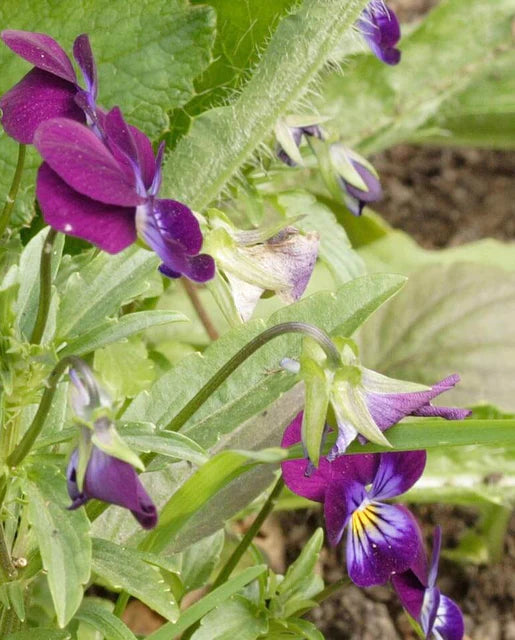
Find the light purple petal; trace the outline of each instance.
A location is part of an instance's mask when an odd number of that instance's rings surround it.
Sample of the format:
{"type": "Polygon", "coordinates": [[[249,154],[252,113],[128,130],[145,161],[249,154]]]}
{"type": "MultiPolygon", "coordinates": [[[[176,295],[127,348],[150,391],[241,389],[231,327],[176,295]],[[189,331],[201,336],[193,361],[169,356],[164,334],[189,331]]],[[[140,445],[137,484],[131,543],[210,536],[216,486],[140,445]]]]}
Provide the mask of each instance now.
{"type": "Polygon", "coordinates": [[[84,486],[84,493],[89,498],[94,498],[129,509],[144,529],[152,529],[157,523],[157,512],[156,507],[147,493],[133,467],[125,462],[108,455],[96,447],[93,448],[86,472],[84,486]]]}
{"type": "Polygon", "coordinates": [[[421,543],[419,528],[414,518],[407,509],[399,505],[382,504],[373,502],[364,509],[355,511],[350,522],[346,548],[347,567],[350,578],[359,586],[366,587],[385,583],[391,576],[404,571],[408,568],[421,543]]]}
{"type": "Polygon", "coordinates": [[[427,639],[431,636],[440,602],[441,596],[439,589],[433,587],[425,589],[423,602],[420,617],[417,619],[427,639]]]}
{"type": "Polygon", "coordinates": [[[83,195],[103,203],[122,206],[136,206],[145,200],[137,194],[134,182],[130,183],[128,175],[107,148],[89,128],[73,121],[60,118],[43,122],[34,135],[34,144],[44,159],[57,174],[71,187],[83,195]]]}
{"type": "Polygon", "coordinates": [[[81,34],[74,40],[73,51],[74,57],[83,74],[87,89],[93,100],[96,100],[98,90],[97,71],[90,43],[89,38],[86,34],[81,34]]]}
{"type": "Polygon", "coordinates": [[[353,167],[363,180],[367,186],[367,190],[358,189],[349,183],[345,181],[345,189],[351,196],[364,203],[379,201],[383,196],[383,194],[380,182],[377,177],[370,172],[370,170],[352,159],[352,162],[353,167]]]}
{"type": "Polygon", "coordinates": [[[83,111],[75,104],[76,88],[73,84],[41,69],[33,69],[19,82],[0,98],[0,107],[3,113],[2,118],[2,124],[7,134],[22,144],[32,144],[35,132],[41,123],[53,118],[61,117],[85,123],[85,117],[83,111]]]}
{"type": "Polygon", "coordinates": [[[462,419],[471,413],[467,410],[448,408],[433,407],[430,403],[432,399],[455,386],[460,380],[458,375],[454,374],[435,384],[430,390],[412,393],[382,394],[367,392],[366,400],[370,413],[381,430],[385,430],[408,415],[416,415],[428,417],[442,417],[450,419],[462,419]]]}
{"type": "Polygon", "coordinates": [[[45,222],[57,230],[70,235],[84,239],[110,253],[118,253],[131,244],[136,240],[135,218],[135,209],[104,204],[81,195],[68,186],[45,162],[39,169],[37,181],[36,195],[41,207],[45,222]]]}
{"type": "Polygon", "coordinates": [[[383,500],[397,496],[405,492],[415,484],[422,474],[426,463],[426,451],[421,450],[419,451],[412,451],[385,453],[380,454],[380,463],[370,491],[370,498],[377,500],[383,500]]]}
{"type": "Polygon", "coordinates": [[[46,34],[15,30],[5,30],[1,32],[1,38],[8,47],[18,55],[38,68],[53,74],[71,83],[76,83],[76,75],[69,58],[66,53],[58,43],[52,38],[46,34]]]}
{"type": "Polygon", "coordinates": [[[451,599],[446,596],[441,595],[438,609],[437,610],[436,617],[433,628],[433,632],[438,632],[443,640],[462,640],[464,636],[464,622],[462,612],[456,603],[451,599]]]}
{"type": "Polygon", "coordinates": [[[428,572],[428,583],[427,581],[429,587],[434,587],[436,583],[441,546],[441,526],[435,527],[432,554],[428,572]]]}

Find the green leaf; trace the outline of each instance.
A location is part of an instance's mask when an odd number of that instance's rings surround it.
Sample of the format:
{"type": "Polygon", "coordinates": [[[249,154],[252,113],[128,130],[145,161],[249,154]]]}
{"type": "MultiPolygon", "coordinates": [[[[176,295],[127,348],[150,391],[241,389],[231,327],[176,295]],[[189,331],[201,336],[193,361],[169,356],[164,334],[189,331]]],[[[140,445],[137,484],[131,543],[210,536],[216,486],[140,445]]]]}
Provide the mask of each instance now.
{"type": "Polygon", "coordinates": [[[55,629],[32,628],[27,630],[14,633],[7,636],[4,640],[71,640],[72,637],[70,632],[66,631],[55,630],[55,629]]]}
{"type": "Polygon", "coordinates": [[[291,618],[287,620],[287,628],[290,630],[300,634],[300,636],[306,640],[324,640],[324,637],[320,631],[316,628],[314,624],[307,620],[299,618],[291,618]]]}
{"type": "Polygon", "coordinates": [[[153,381],[155,377],[155,364],[148,356],[147,348],[139,336],[132,336],[129,340],[119,343],[111,344],[95,352],[94,359],[94,368],[98,373],[103,383],[113,397],[118,398],[134,397],[139,393],[145,391],[153,381]]]}
{"type": "Polygon", "coordinates": [[[200,628],[192,635],[192,640],[231,640],[235,638],[239,640],[254,640],[262,634],[266,633],[268,629],[268,622],[266,613],[244,598],[237,596],[225,602],[202,618],[200,628]]]}
{"type": "MultiPolygon", "coordinates": [[[[19,288],[15,308],[17,318],[15,325],[21,337],[27,339],[31,334],[35,321],[38,309],[40,282],[40,265],[42,252],[49,229],[45,228],[32,238],[21,253],[18,276],[19,288]]],[[[64,244],[64,236],[59,233],[54,244],[52,256],[51,274],[54,279],[60,263],[64,244]]]]}
{"type": "Polygon", "coordinates": [[[91,541],[89,535],[89,523],[84,510],[70,511],[66,509],[69,503],[69,498],[66,491],[66,479],[56,468],[47,466],[40,462],[29,469],[28,477],[24,484],[24,489],[29,499],[28,510],[29,522],[34,529],[55,608],[59,626],[64,627],[73,616],[82,601],[84,584],[90,579],[91,541]]]}
{"type": "MultiPolygon", "coordinates": [[[[379,306],[404,284],[402,276],[384,275],[358,278],[340,288],[336,294],[326,292],[318,293],[273,314],[266,325],[261,321],[253,321],[242,327],[228,332],[206,350],[201,357],[197,354],[187,358],[162,376],[147,392],[138,395],[122,418],[129,421],[151,421],[161,429],[170,422],[178,411],[229,358],[267,326],[289,321],[298,321],[311,323],[329,332],[336,331],[341,335],[349,335],[379,306]]],[[[281,359],[286,355],[293,357],[300,352],[300,340],[298,336],[282,336],[260,350],[238,369],[200,409],[182,430],[203,446],[210,447],[223,433],[229,433],[247,419],[264,410],[283,393],[295,384],[295,378],[285,372],[270,374],[270,370],[276,369],[281,359]]]]}
{"type": "Polygon", "coordinates": [[[266,571],[266,565],[257,565],[247,569],[237,576],[229,580],[192,605],[182,613],[177,623],[168,623],[147,637],[147,640],[169,640],[182,632],[199,620],[213,609],[229,598],[266,571]]]}
{"type": "Polygon", "coordinates": [[[331,73],[322,84],[318,105],[323,115],[330,115],[335,119],[326,127],[351,147],[357,146],[367,154],[411,138],[413,133],[435,115],[443,103],[472,85],[478,75],[486,72],[511,44],[511,22],[513,15],[513,0],[499,0],[494,3],[485,3],[481,0],[447,0],[439,4],[412,33],[402,39],[402,64],[393,68],[383,64],[370,55],[357,56],[344,75],[331,73]],[[441,44],[435,56],[435,42],[441,44]]]}
{"type": "Polygon", "coordinates": [[[302,440],[305,445],[308,456],[314,465],[318,466],[321,444],[326,421],[330,392],[330,383],[327,379],[324,369],[315,361],[307,357],[301,357],[301,368],[305,389],[304,411],[302,423],[302,440]]]}
{"type": "Polygon", "coordinates": [[[24,598],[24,584],[20,580],[16,580],[5,583],[5,587],[8,595],[9,600],[15,613],[20,621],[25,621],[26,616],[24,598]]]}
{"type": "Polygon", "coordinates": [[[188,321],[185,315],[174,311],[153,310],[127,314],[118,319],[111,319],[70,341],[60,353],[61,357],[72,354],[82,356],[102,347],[122,340],[151,327],[163,325],[170,323],[188,321]]]}
{"type": "Polygon", "coordinates": [[[277,591],[282,601],[287,602],[292,596],[301,596],[305,598],[311,598],[315,593],[305,592],[306,581],[310,582],[313,576],[313,572],[321,550],[324,538],[324,534],[322,528],[318,528],[304,547],[295,562],[291,564],[283,580],[278,586],[277,591]]]}
{"type": "Polygon", "coordinates": [[[430,385],[455,372],[461,376],[461,382],[435,403],[463,405],[489,401],[505,411],[515,411],[515,404],[511,381],[515,373],[515,327],[512,320],[515,309],[515,275],[501,270],[471,263],[428,267],[413,274],[403,291],[365,324],[360,335],[361,357],[366,366],[391,377],[419,382],[430,385]]]}
{"type": "Polygon", "coordinates": [[[105,323],[106,318],[117,315],[122,306],[139,296],[159,295],[161,286],[160,277],[156,275],[160,260],[153,252],[131,247],[116,255],[100,253],[88,263],[67,277],[60,287],[61,303],[57,319],[57,336],[64,342],[90,331],[105,323]]]}
{"type": "Polygon", "coordinates": [[[208,455],[206,451],[194,441],[181,433],[161,431],[156,433],[154,425],[150,425],[152,432],[142,430],[137,423],[129,423],[121,427],[120,431],[124,439],[130,447],[142,452],[152,452],[179,460],[185,460],[200,466],[208,461],[208,455]]]}
{"type": "Polygon", "coordinates": [[[179,608],[169,588],[166,584],[160,572],[138,557],[130,549],[122,547],[107,540],[97,538],[93,538],[92,570],[116,589],[124,590],[141,601],[168,620],[175,621],[179,615],[179,608]]]}
{"type": "Polygon", "coordinates": [[[228,106],[212,109],[196,119],[189,134],[181,140],[166,162],[164,169],[163,193],[185,202],[195,210],[201,210],[216,198],[225,185],[271,132],[278,118],[292,108],[307,90],[310,82],[320,70],[343,34],[350,28],[365,4],[365,0],[342,4],[341,0],[304,0],[299,9],[281,20],[251,77],[236,100],[228,106]]]}
{"type": "Polygon", "coordinates": [[[515,252],[512,245],[492,239],[485,239],[459,246],[438,250],[427,250],[420,246],[406,233],[399,231],[394,231],[359,249],[359,253],[363,257],[369,273],[392,271],[409,275],[422,267],[432,265],[448,265],[463,262],[472,262],[488,266],[496,267],[510,271],[515,270],[515,252]]]}
{"type": "Polygon", "coordinates": [[[89,598],[86,598],[74,617],[86,623],[101,633],[106,640],[136,640],[136,637],[124,623],[107,608],[108,603],[104,603],[100,600],[89,598]]]}
{"type": "Polygon", "coordinates": [[[515,52],[510,48],[489,66],[487,70],[475,78],[463,93],[446,101],[434,118],[427,122],[424,128],[414,134],[413,140],[422,144],[467,145],[491,148],[506,148],[511,149],[515,147],[515,104],[513,98],[515,91],[515,52]]]}
{"type": "Polygon", "coordinates": [[[205,538],[188,547],[182,554],[181,580],[186,591],[190,591],[204,586],[208,581],[220,558],[224,545],[225,535],[223,530],[219,530],[212,535],[205,538]]]}

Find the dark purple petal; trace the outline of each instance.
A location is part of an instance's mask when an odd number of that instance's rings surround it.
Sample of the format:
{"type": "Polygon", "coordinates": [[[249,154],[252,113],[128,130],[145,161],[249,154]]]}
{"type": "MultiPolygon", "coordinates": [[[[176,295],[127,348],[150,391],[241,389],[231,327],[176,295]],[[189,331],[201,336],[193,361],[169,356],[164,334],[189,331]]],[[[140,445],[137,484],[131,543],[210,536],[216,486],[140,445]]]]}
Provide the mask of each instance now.
{"type": "Polygon", "coordinates": [[[434,536],[433,547],[430,565],[429,564],[427,583],[429,587],[434,587],[436,583],[441,546],[441,526],[435,527],[434,536]]]}
{"type": "Polygon", "coordinates": [[[370,493],[370,498],[378,500],[383,500],[397,496],[405,492],[415,484],[422,474],[426,463],[426,452],[422,450],[420,451],[408,451],[402,452],[382,453],[380,459],[380,463],[376,473],[370,493]]]}
{"type": "Polygon", "coordinates": [[[83,111],[75,104],[76,87],[71,83],[41,69],[33,69],[18,83],[0,98],[0,107],[3,113],[2,118],[2,124],[7,134],[22,144],[32,144],[35,132],[41,123],[53,118],[61,117],[85,123],[85,117],[83,111]]]}
{"type": "Polygon", "coordinates": [[[429,402],[440,394],[454,387],[460,379],[458,375],[454,374],[435,384],[430,390],[412,393],[382,394],[367,392],[366,397],[367,405],[372,416],[379,427],[383,431],[395,424],[408,415],[415,415],[429,417],[443,417],[449,419],[462,419],[471,413],[470,411],[461,409],[433,407],[429,402]]]}
{"type": "MultiPolygon", "coordinates": [[[[140,156],[143,159],[148,158],[147,163],[148,170],[144,175],[148,175],[150,167],[153,167],[153,171],[154,171],[151,183],[148,188],[149,190],[149,195],[154,196],[158,194],[161,187],[162,179],[162,166],[165,149],[165,142],[161,142],[158,149],[157,156],[154,158],[150,144],[147,138],[140,132],[140,134],[148,144],[147,150],[149,147],[152,157],[152,164],[149,163],[150,158],[148,155],[148,150],[145,154],[145,149],[141,149],[140,156]]],[[[144,168],[142,164],[142,169],[144,168]]]]}
{"type": "Polygon", "coordinates": [[[439,633],[442,640],[462,640],[464,636],[464,622],[462,612],[456,603],[451,599],[441,594],[438,610],[437,608],[436,618],[432,630],[439,633]]]}
{"type": "Polygon", "coordinates": [[[324,501],[324,511],[325,523],[328,539],[331,546],[335,546],[340,542],[343,532],[349,521],[349,519],[360,506],[366,498],[365,485],[350,478],[343,476],[337,478],[333,477],[327,486],[324,501]]]}
{"type": "Polygon", "coordinates": [[[365,587],[385,583],[391,576],[404,571],[408,568],[421,543],[419,527],[411,514],[404,506],[373,502],[354,512],[350,521],[346,547],[347,567],[350,578],[359,586],[365,587]]]}
{"type": "Polygon", "coordinates": [[[147,194],[140,168],[138,150],[132,132],[133,127],[131,127],[126,123],[120,110],[118,107],[114,107],[111,111],[107,113],[103,122],[103,128],[107,145],[127,177],[127,181],[130,183],[134,182],[136,191],[142,198],[146,198],[147,194]]]}
{"type": "Polygon", "coordinates": [[[63,233],[84,239],[110,253],[118,253],[131,244],[136,240],[135,215],[135,209],[104,204],[81,195],[68,186],[45,162],[39,169],[37,181],[36,194],[46,223],[63,233]]]}
{"type": "MultiPolygon", "coordinates": [[[[155,227],[159,232],[160,236],[167,241],[172,241],[177,242],[183,247],[185,252],[190,255],[196,255],[201,249],[203,240],[199,224],[196,218],[187,206],[177,201],[165,199],[155,199],[153,202],[153,209],[151,215],[155,227]]],[[[168,262],[162,257],[164,263],[168,262]]]]}
{"type": "Polygon", "coordinates": [[[134,181],[130,183],[128,174],[100,140],[89,128],[73,121],[59,118],[42,123],[34,137],[34,144],[44,159],[57,174],[71,187],[83,195],[106,204],[125,206],[136,206],[145,200],[137,194],[134,181]]]}
{"type": "Polygon", "coordinates": [[[159,270],[162,274],[170,278],[176,278],[184,276],[198,283],[203,283],[213,278],[216,270],[215,263],[212,257],[206,254],[201,254],[192,257],[187,255],[178,243],[176,249],[173,253],[173,258],[169,264],[164,263],[160,265],[159,270]]]}
{"type": "Polygon", "coordinates": [[[18,55],[38,68],[55,75],[71,83],[76,83],[76,75],[72,65],[66,53],[58,43],[52,38],[46,34],[15,30],[4,30],[1,34],[1,38],[8,47],[18,55]]]}
{"type": "MultiPolygon", "coordinates": [[[[292,492],[308,499],[319,502],[323,502],[329,477],[329,464],[325,458],[321,458],[319,466],[308,477],[306,474],[308,459],[289,460],[281,463],[282,472],[285,483],[292,492]]],[[[301,441],[301,428],[303,416],[303,412],[300,412],[285,430],[281,444],[282,447],[286,448],[298,443],[301,441]]]]}
{"type": "Polygon", "coordinates": [[[94,498],[129,509],[144,529],[152,529],[157,523],[157,512],[156,507],[147,493],[133,467],[125,462],[108,455],[96,447],[93,447],[86,472],[84,486],[84,493],[89,499],[94,498]]]}
{"type": "Polygon", "coordinates": [[[73,55],[83,74],[87,89],[93,100],[96,100],[98,88],[97,75],[97,71],[90,43],[89,38],[86,34],[81,34],[75,39],[73,47],[73,55]]]}
{"type": "Polygon", "coordinates": [[[416,621],[420,620],[426,587],[420,581],[411,569],[406,571],[392,576],[391,581],[403,607],[416,621]]]}
{"type": "Polygon", "coordinates": [[[361,31],[374,55],[379,59],[387,64],[394,65],[398,64],[401,57],[401,52],[394,47],[400,39],[401,34],[398,20],[394,12],[384,4],[383,0],[372,0],[369,4],[363,11],[357,22],[358,27],[361,31]]]}

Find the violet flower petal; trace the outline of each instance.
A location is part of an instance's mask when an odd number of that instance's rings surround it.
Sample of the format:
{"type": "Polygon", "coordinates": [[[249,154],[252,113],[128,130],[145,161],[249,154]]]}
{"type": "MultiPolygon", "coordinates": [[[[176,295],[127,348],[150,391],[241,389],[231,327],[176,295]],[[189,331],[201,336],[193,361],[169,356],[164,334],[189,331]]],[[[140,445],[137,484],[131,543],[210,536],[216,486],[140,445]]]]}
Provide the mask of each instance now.
{"type": "Polygon", "coordinates": [[[441,595],[436,617],[432,631],[438,633],[443,640],[462,640],[464,636],[464,622],[462,613],[458,605],[451,599],[444,595],[441,595]]]}
{"type": "Polygon", "coordinates": [[[68,494],[72,500],[72,504],[67,509],[73,510],[85,504],[88,500],[84,493],[80,492],[78,487],[77,480],[78,452],[76,448],[72,453],[68,464],[66,473],[68,494]]]}
{"type": "Polygon", "coordinates": [[[405,571],[409,566],[421,543],[419,528],[414,518],[406,508],[400,505],[393,505],[373,502],[365,507],[354,512],[350,521],[346,547],[347,568],[350,577],[357,586],[366,587],[385,583],[393,574],[405,571]]]}
{"type": "Polygon", "coordinates": [[[367,392],[366,401],[368,408],[374,420],[379,427],[383,431],[395,424],[408,415],[416,415],[428,417],[446,417],[450,419],[462,419],[470,415],[470,411],[464,409],[444,408],[434,407],[429,403],[432,399],[455,386],[460,380],[459,375],[455,374],[442,380],[433,386],[431,390],[411,393],[387,394],[380,394],[372,392],[367,392]]]}
{"type": "Polygon", "coordinates": [[[363,11],[356,24],[365,38],[371,50],[378,59],[390,65],[394,65],[398,64],[401,58],[401,52],[394,47],[400,39],[401,35],[400,26],[397,18],[394,12],[384,4],[383,0],[372,0],[369,4],[363,11]]]}
{"type": "Polygon", "coordinates": [[[177,243],[170,264],[161,264],[158,271],[171,278],[176,278],[183,275],[192,280],[199,283],[205,282],[213,278],[216,270],[215,263],[212,257],[206,254],[200,254],[196,256],[188,256],[184,251],[182,247],[177,243]]]}
{"type": "Polygon", "coordinates": [[[55,75],[71,83],[76,83],[76,75],[69,58],[66,53],[58,43],[52,38],[46,34],[16,30],[3,30],[0,35],[5,44],[18,55],[32,64],[36,67],[55,75]]]}
{"type": "Polygon", "coordinates": [[[83,112],[75,103],[76,88],[73,84],[53,74],[36,68],[27,73],[22,79],[0,98],[0,107],[3,113],[1,121],[6,133],[17,141],[23,144],[32,144],[35,132],[40,124],[52,118],[62,117],[80,122],[85,122],[85,117],[83,112]]]}
{"type": "Polygon", "coordinates": [[[420,581],[412,570],[408,570],[391,577],[392,584],[397,594],[404,609],[416,620],[420,619],[424,597],[426,587],[420,581]]]}
{"type": "Polygon", "coordinates": [[[154,528],[158,519],[156,507],[147,493],[133,467],[125,462],[108,455],[96,447],[93,447],[86,472],[84,486],[84,494],[89,498],[94,498],[129,509],[144,529],[154,528]]]}
{"type": "Polygon", "coordinates": [[[89,241],[109,253],[118,253],[136,241],[135,214],[135,209],[104,204],[81,195],[68,186],[47,164],[43,163],[38,172],[36,191],[36,195],[41,207],[45,222],[58,231],[89,241]]]}
{"type": "Polygon", "coordinates": [[[41,124],[34,137],[34,144],[43,158],[58,175],[70,186],[83,195],[106,204],[125,206],[136,206],[145,200],[137,194],[134,182],[129,182],[129,177],[107,148],[89,128],[71,120],[56,118],[41,124]]]}
{"type": "Polygon", "coordinates": [[[81,34],[75,39],[73,47],[73,55],[82,72],[88,91],[94,101],[97,99],[98,87],[97,70],[90,43],[89,38],[86,34],[81,34]]]}
{"type": "MultiPolygon", "coordinates": [[[[166,199],[155,199],[153,202],[153,209],[150,215],[153,223],[160,236],[165,241],[174,241],[179,243],[188,255],[196,255],[201,249],[203,240],[199,224],[196,218],[187,206],[177,201],[166,199]]],[[[162,255],[163,262],[167,262],[162,255]]]]}
{"type": "Polygon", "coordinates": [[[426,451],[422,450],[416,451],[409,451],[386,453],[381,454],[380,463],[370,491],[370,498],[377,500],[382,500],[394,497],[406,492],[410,488],[412,487],[421,476],[424,470],[426,462],[426,451]]]}
{"type": "Polygon", "coordinates": [[[421,612],[418,620],[427,638],[431,635],[437,615],[438,609],[440,604],[441,596],[439,589],[431,586],[424,591],[424,597],[421,612]]]}
{"type": "Polygon", "coordinates": [[[331,546],[335,546],[340,542],[345,528],[353,515],[366,498],[366,492],[364,484],[348,478],[342,477],[328,483],[325,494],[324,503],[324,512],[325,524],[328,540],[331,546]]]}

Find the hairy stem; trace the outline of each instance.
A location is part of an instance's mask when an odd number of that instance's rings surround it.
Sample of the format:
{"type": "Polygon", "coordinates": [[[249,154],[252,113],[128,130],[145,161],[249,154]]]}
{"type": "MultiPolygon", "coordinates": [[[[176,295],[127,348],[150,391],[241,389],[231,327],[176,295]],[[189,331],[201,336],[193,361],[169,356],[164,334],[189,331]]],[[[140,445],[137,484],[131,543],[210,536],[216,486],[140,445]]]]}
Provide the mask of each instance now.
{"type": "Polygon", "coordinates": [[[319,328],[309,324],[300,322],[287,322],[270,327],[254,338],[241,349],[220,369],[211,378],[183,408],[167,426],[167,430],[178,431],[200,407],[244,361],[259,349],[273,339],[281,335],[289,333],[301,333],[316,340],[326,353],[331,364],[337,367],[340,363],[340,356],[335,346],[328,335],[319,328]]]}
{"type": "Polygon", "coordinates": [[[50,229],[43,245],[40,264],[40,289],[39,296],[38,311],[30,342],[36,344],[40,344],[46,326],[51,300],[52,278],[51,262],[54,243],[57,236],[57,231],[51,228],[50,229]]]}
{"type": "Polygon", "coordinates": [[[26,150],[26,146],[20,143],[18,150],[18,156],[17,163],[13,179],[4,207],[0,216],[0,238],[8,226],[11,214],[13,209],[20,184],[24,166],[26,150]]]}
{"type": "Polygon", "coordinates": [[[185,277],[181,279],[184,288],[196,312],[210,339],[213,341],[218,340],[219,334],[202,303],[198,294],[197,286],[185,277]]]}

